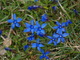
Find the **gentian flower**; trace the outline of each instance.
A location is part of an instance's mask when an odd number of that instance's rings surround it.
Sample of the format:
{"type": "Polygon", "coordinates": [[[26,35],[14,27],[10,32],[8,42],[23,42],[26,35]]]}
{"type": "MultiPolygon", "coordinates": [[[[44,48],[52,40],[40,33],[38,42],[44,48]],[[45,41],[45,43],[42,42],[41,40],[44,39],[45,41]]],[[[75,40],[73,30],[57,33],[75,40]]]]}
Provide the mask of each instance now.
{"type": "Polygon", "coordinates": [[[65,26],[69,26],[67,25],[72,24],[72,21],[71,20],[67,20],[67,22],[65,22],[65,26]]]}
{"type": "Polygon", "coordinates": [[[74,12],[77,16],[79,14],[77,10],[75,9],[73,9],[74,12]]]}
{"type": "Polygon", "coordinates": [[[58,7],[54,6],[52,8],[55,12],[57,8],[58,7]]]}
{"type": "Polygon", "coordinates": [[[32,44],[32,48],[37,48],[40,52],[41,48],[39,47],[44,47],[44,45],[39,42],[40,40],[41,39],[37,39],[36,42],[37,43],[32,43],[31,46],[32,44]]]}
{"type": "Polygon", "coordinates": [[[35,24],[36,30],[35,30],[37,34],[37,35],[42,34],[44,35],[45,34],[45,30],[43,28],[48,24],[45,23],[41,25],[37,22],[39,21],[36,21],[36,26],[35,24]]]}
{"type": "Polygon", "coordinates": [[[51,40],[47,43],[49,44],[54,43],[54,45],[57,45],[57,42],[55,37],[54,36],[50,37],[52,36],[46,36],[51,40]]]}
{"type": "Polygon", "coordinates": [[[54,26],[53,29],[57,29],[56,33],[62,34],[62,32],[66,32],[65,28],[62,28],[65,26],[65,22],[64,21],[61,25],[57,20],[56,23],[58,26],[54,26]]]}
{"type": "Polygon", "coordinates": [[[2,30],[0,30],[0,36],[2,34],[2,30]]]}
{"type": "Polygon", "coordinates": [[[29,47],[29,45],[26,45],[23,47],[24,51],[26,51],[29,47]]]}
{"type": "Polygon", "coordinates": [[[23,33],[24,32],[30,32],[34,33],[35,31],[34,20],[31,20],[29,25],[29,23],[25,23],[27,29],[24,29],[23,33]]]}
{"type": "Polygon", "coordinates": [[[7,20],[8,23],[12,23],[11,28],[14,29],[16,27],[20,27],[20,26],[19,22],[23,20],[20,18],[16,18],[16,14],[13,14],[12,17],[12,19],[7,20]]]}
{"type": "Polygon", "coordinates": [[[48,20],[48,18],[47,14],[43,14],[41,18],[41,21],[44,22],[48,20]]]}
{"type": "Polygon", "coordinates": [[[47,55],[51,52],[46,51],[48,52],[44,52],[44,50],[41,50],[42,56],[41,54],[40,59],[47,58],[45,59],[49,59],[49,57],[47,55]]]}
{"type": "Polygon", "coordinates": [[[37,2],[39,0],[34,0],[34,2],[37,2]]]}
{"type": "Polygon", "coordinates": [[[7,47],[3,49],[7,50],[5,51],[11,51],[13,50],[7,47]]]}
{"type": "Polygon", "coordinates": [[[30,41],[35,40],[34,35],[33,33],[31,36],[27,37],[27,41],[28,40],[30,41]]]}
{"type": "Polygon", "coordinates": [[[32,10],[35,9],[40,8],[40,6],[34,5],[33,6],[29,6],[28,9],[28,10],[32,10]]]}
{"type": "Polygon", "coordinates": [[[69,34],[68,33],[58,34],[55,33],[53,36],[58,39],[57,42],[58,43],[60,43],[62,40],[63,44],[65,41],[64,37],[68,36],[69,34]]]}

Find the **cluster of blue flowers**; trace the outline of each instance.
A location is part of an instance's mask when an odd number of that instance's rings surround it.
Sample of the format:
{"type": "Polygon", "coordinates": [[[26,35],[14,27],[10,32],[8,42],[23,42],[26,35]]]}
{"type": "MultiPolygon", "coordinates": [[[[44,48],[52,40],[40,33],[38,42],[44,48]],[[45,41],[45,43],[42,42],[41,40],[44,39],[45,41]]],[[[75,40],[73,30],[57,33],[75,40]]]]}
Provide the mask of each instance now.
{"type": "MultiPolygon", "coordinates": [[[[53,43],[55,47],[58,43],[63,42],[65,42],[65,37],[69,35],[69,33],[66,33],[66,29],[63,27],[67,27],[70,23],[71,24],[73,23],[69,20],[65,21],[67,22],[60,23],[57,21],[56,20],[56,25],[58,25],[51,28],[56,29],[56,32],[53,33],[52,36],[48,36],[47,34],[47,36],[45,35],[46,33],[45,29],[44,29],[48,24],[44,22],[48,21],[48,17],[47,14],[43,14],[41,17],[41,20],[39,20],[45,23],[41,24],[40,25],[39,21],[30,20],[30,23],[24,23],[26,27],[23,31],[24,32],[29,32],[32,34],[30,36],[25,39],[29,40],[27,41],[30,42],[34,40],[36,42],[32,43],[31,44],[31,45],[28,44],[23,47],[25,52],[28,48],[31,48],[29,47],[35,48],[43,54],[40,56],[40,59],[47,58],[45,59],[49,59],[49,57],[47,55],[51,52],[48,51],[46,52],[41,48],[44,47],[44,43],[43,45],[42,42],[41,43],[40,38],[37,38],[36,40],[35,35],[42,37],[42,38],[45,37],[51,40],[47,42],[49,43],[47,44],[49,44],[53,43]]],[[[22,20],[22,18],[17,18],[15,13],[14,15],[13,13],[12,17],[13,18],[6,21],[9,23],[11,23],[11,29],[14,29],[16,27],[20,27],[21,26],[20,23],[22,20]]],[[[11,52],[10,48],[5,48],[5,50],[10,50],[11,52]]],[[[2,34],[2,30],[0,30],[0,36],[2,34]]]]}
{"type": "MultiPolygon", "coordinates": [[[[48,36],[48,34],[46,37],[46,32],[44,28],[49,24],[45,23],[47,20],[48,22],[48,15],[47,14],[43,14],[41,17],[40,21],[45,22],[42,24],[40,24],[39,21],[31,20],[30,19],[30,23],[24,23],[26,28],[22,31],[27,33],[28,32],[32,33],[31,34],[30,36],[25,39],[29,40],[27,41],[30,42],[34,40],[35,40],[35,43],[31,43],[31,45],[28,44],[23,47],[23,48],[25,52],[28,48],[32,47],[30,48],[35,48],[43,54],[40,56],[40,59],[47,58],[45,59],[49,59],[49,57],[47,55],[51,52],[47,51],[46,52],[41,48],[45,46],[41,43],[40,38],[37,38],[36,40],[35,35],[39,36],[43,38],[44,37],[48,38],[50,41],[48,41],[48,45],[49,44],[53,43],[54,45],[55,46],[61,42],[65,43],[63,42],[65,42],[65,37],[69,35],[69,33],[66,33],[66,31],[65,27],[66,27],[70,24],[71,24],[73,23],[69,20],[65,21],[67,22],[59,23],[57,20],[56,23],[57,26],[51,27],[57,31],[53,33],[52,36],[48,36]]],[[[12,17],[13,18],[6,21],[9,23],[11,23],[11,29],[14,29],[16,27],[20,27],[21,26],[20,23],[22,20],[22,18],[17,18],[15,13],[14,15],[13,13],[12,17]]],[[[29,6],[28,9],[31,10],[36,9],[41,7],[39,6],[33,5],[35,6],[29,6]]],[[[52,9],[56,10],[57,7],[55,6],[53,6],[52,9]]],[[[7,48],[4,49],[6,50],[10,50],[11,52],[11,49],[7,48]]],[[[0,34],[1,36],[2,32],[0,29],[0,34]]],[[[38,0],[35,0],[36,3],[38,0]]]]}

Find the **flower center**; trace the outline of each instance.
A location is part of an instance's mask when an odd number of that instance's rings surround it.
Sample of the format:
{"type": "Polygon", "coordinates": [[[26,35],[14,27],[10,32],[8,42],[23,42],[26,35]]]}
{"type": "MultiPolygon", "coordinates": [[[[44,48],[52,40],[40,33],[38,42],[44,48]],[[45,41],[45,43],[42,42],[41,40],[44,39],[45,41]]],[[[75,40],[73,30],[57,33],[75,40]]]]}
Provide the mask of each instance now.
{"type": "Polygon", "coordinates": [[[38,29],[39,31],[43,29],[41,28],[40,26],[38,29]]]}
{"type": "Polygon", "coordinates": [[[17,23],[17,21],[15,20],[12,22],[17,23]]]}
{"type": "Polygon", "coordinates": [[[29,27],[32,29],[35,27],[32,25],[29,27]]]}

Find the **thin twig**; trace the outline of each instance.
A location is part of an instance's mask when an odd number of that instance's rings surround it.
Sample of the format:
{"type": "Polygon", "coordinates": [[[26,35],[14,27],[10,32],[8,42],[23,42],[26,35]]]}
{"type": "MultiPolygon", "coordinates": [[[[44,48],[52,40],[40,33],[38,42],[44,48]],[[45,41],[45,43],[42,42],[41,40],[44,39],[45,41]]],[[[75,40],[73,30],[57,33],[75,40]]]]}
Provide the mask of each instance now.
{"type": "Polygon", "coordinates": [[[4,22],[0,22],[0,25],[8,22],[6,21],[4,22]]]}
{"type": "Polygon", "coordinates": [[[58,1],[58,2],[60,6],[64,13],[65,11],[66,15],[70,18],[68,19],[71,19],[69,15],[65,9],[64,8],[59,1],[59,0],[58,1]]]}
{"type": "Polygon", "coordinates": [[[7,40],[2,36],[1,34],[1,38],[4,40],[7,40]]]}
{"type": "Polygon", "coordinates": [[[10,35],[12,30],[11,27],[8,35],[8,38],[10,38],[10,35]]]}

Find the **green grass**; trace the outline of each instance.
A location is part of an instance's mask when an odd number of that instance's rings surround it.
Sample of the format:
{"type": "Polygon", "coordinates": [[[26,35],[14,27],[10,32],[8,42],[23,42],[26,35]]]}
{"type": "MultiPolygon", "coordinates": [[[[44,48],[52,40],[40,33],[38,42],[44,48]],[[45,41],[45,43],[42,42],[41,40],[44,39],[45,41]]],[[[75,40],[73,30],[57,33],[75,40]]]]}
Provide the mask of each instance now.
{"type": "MultiPolygon", "coordinates": [[[[55,26],[54,21],[64,22],[68,20],[69,19],[74,23],[70,25],[66,28],[68,33],[70,33],[70,34],[67,38],[66,36],[66,41],[65,43],[61,43],[56,46],[53,46],[53,44],[47,45],[46,43],[50,40],[46,38],[41,38],[40,36],[41,41],[45,44],[45,48],[42,49],[45,49],[47,51],[51,51],[51,53],[49,55],[50,59],[59,60],[80,60],[80,14],[79,12],[79,15],[76,15],[73,11],[73,9],[77,9],[80,12],[80,1],[78,0],[64,0],[60,1],[61,6],[58,6],[58,3],[51,2],[47,0],[40,0],[39,2],[35,2],[28,0],[0,0],[0,23],[3,22],[4,22],[11,18],[11,16],[13,13],[17,14],[17,17],[21,17],[23,20],[21,23],[20,22],[21,26],[20,28],[15,28],[14,31],[16,33],[15,35],[12,31],[10,37],[11,37],[12,43],[10,46],[10,48],[14,49],[15,51],[16,49],[16,53],[11,53],[13,52],[7,51],[6,55],[0,56],[0,60],[4,60],[2,59],[9,60],[28,60],[26,59],[31,60],[39,60],[39,55],[40,57],[41,53],[35,49],[31,48],[30,48],[26,51],[23,50],[23,46],[27,44],[29,44],[26,39],[26,36],[29,36],[25,33],[23,33],[24,27],[25,29],[24,23],[29,21],[33,19],[37,20],[39,21],[41,17],[42,14],[46,13],[48,16],[49,20],[52,20],[49,22],[45,22],[49,24],[48,25],[45,29],[47,33],[47,34],[51,36],[52,34],[55,30],[51,29],[50,25],[51,26],[55,26]],[[39,5],[44,7],[46,9],[41,9],[33,10],[31,11],[27,9],[28,6],[32,6],[33,5],[39,5]],[[55,11],[53,11],[51,7],[53,6],[57,6],[57,10],[55,11]]],[[[10,30],[10,24],[8,23],[3,23],[5,24],[0,24],[0,29],[3,30],[3,35],[6,36],[7,36],[10,30]]],[[[0,46],[4,45],[2,44],[3,40],[4,39],[0,38],[0,46]]],[[[41,22],[40,22],[41,24],[43,23],[41,22]]]]}

